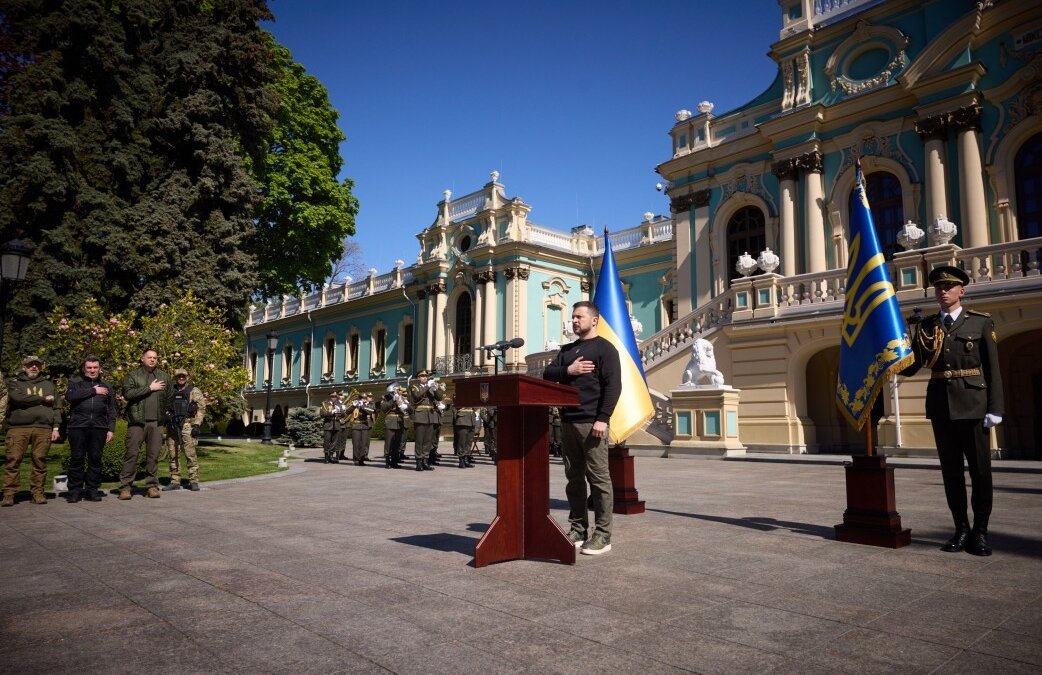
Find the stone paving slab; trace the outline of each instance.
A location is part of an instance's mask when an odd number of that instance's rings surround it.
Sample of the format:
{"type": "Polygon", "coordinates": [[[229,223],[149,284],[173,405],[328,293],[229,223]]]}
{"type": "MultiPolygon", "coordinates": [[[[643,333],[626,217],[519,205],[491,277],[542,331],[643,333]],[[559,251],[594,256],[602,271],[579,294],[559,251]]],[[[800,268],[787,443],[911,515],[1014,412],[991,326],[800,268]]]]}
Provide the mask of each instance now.
{"type": "MultiPolygon", "coordinates": [[[[33,505],[24,501],[0,512],[0,672],[55,673],[87,671],[337,673],[1042,673],[1042,487],[1036,472],[996,472],[990,559],[938,550],[951,531],[939,471],[921,465],[895,468],[898,507],[913,544],[897,551],[836,542],[832,535],[845,507],[844,469],[836,464],[636,458],[637,485],[648,512],[616,517],[612,552],[598,557],[580,556],[574,566],[526,559],[474,569],[473,548],[495,514],[496,470],[483,456],[474,470],[443,466],[433,472],[322,464],[307,450],[291,461],[292,470],[260,479],[204,483],[201,492],[166,492],[161,498],[33,505]]],[[[552,459],[551,510],[560,523],[566,522],[563,469],[552,459]]]]}

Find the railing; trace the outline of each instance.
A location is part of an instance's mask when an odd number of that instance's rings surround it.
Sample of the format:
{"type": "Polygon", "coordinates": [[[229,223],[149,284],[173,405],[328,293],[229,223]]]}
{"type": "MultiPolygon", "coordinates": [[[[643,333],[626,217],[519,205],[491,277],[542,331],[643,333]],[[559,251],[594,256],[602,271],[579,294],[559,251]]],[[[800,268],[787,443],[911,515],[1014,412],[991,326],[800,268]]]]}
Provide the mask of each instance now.
{"type": "Polygon", "coordinates": [[[870,4],[878,4],[878,0],[814,0],[813,5],[812,26],[818,26],[831,19],[843,14],[845,14],[859,7],[870,4]]]}
{"type": "Polygon", "coordinates": [[[1040,275],[1040,258],[1042,258],[1042,237],[1034,238],[957,251],[955,258],[963,263],[962,267],[970,276],[973,281],[988,281],[1034,277],[1040,275]]]}
{"type": "Polygon", "coordinates": [[[451,374],[472,371],[474,363],[473,355],[469,354],[463,354],[459,355],[434,357],[434,371],[438,374],[451,374]]]}
{"type": "Polygon", "coordinates": [[[706,303],[679,320],[641,342],[639,348],[645,369],[691,344],[695,339],[719,327],[730,323],[733,312],[733,291],[727,291],[706,303]]]}
{"type": "Polygon", "coordinates": [[[473,215],[478,212],[485,203],[485,194],[483,192],[471,197],[466,197],[451,203],[449,209],[449,217],[451,221],[456,221],[464,219],[473,215]]]}
{"type": "MultiPolygon", "coordinates": [[[[249,311],[247,326],[277,319],[283,316],[290,316],[363,297],[369,294],[370,276],[361,280],[347,285],[345,298],[345,285],[331,285],[301,297],[295,296],[284,296],[273,299],[265,305],[253,308],[249,311]]],[[[415,279],[411,270],[396,270],[372,278],[373,294],[390,291],[410,283],[415,279]],[[400,274],[401,282],[397,282],[400,274]]]]}
{"type": "Polygon", "coordinates": [[[534,244],[565,251],[574,251],[573,242],[573,236],[568,233],[562,232],[531,223],[529,223],[528,230],[528,241],[534,244]]]}

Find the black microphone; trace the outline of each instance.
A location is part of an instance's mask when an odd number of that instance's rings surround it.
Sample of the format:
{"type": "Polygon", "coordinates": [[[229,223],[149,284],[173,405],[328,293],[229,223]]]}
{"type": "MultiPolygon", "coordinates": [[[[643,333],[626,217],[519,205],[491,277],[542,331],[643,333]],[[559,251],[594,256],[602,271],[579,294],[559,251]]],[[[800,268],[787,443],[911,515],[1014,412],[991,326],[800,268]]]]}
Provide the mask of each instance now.
{"type": "Polygon", "coordinates": [[[518,348],[522,347],[525,343],[524,339],[520,338],[515,338],[509,341],[509,348],[518,348]]]}

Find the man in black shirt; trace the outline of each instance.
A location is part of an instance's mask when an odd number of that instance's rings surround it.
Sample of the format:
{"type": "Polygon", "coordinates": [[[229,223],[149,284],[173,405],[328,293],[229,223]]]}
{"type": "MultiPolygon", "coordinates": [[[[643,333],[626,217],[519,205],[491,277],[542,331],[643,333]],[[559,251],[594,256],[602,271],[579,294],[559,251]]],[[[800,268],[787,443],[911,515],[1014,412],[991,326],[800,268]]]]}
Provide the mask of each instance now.
{"type": "Polygon", "coordinates": [[[569,503],[570,538],[583,554],[596,555],[610,551],[613,499],[608,452],[609,435],[608,424],[621,392],[621,373],[618,351],[610,342],[597,335],[596,327],[600,319],[599,310],[593,302],[583,301],[573,305],[572,329],[579,339],[563,346],[554,361],[544,369],[543,378],[576,387],[579,391],[579,406],[561,408],[563,461],[567,480],[566,492],[569,503]],[[595,519],[595,531],[588,540],[587,480],[590,487],[595,519]]]}

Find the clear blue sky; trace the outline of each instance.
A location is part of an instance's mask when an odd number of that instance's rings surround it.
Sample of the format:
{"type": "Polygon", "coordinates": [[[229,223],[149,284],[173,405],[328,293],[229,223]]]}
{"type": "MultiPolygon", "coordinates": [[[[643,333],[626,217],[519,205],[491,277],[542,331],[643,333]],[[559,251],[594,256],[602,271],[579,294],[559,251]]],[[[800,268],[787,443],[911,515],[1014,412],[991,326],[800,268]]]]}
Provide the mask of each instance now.
{"type": "Polygon", "coordinates": [[[584,223],[615,231],[637,225],[645,211],[668,215],[668,200],[655,190],[655,166],[671,157],[670,130],[676,111],[710,99],[718,114],[740,106],[764,91],[774,80],[777,65],[766,55],[781,29],[781,10],[775,0],[641,0],[486,2],[434,2],[371,0],[269,0],[276,21],[266,26],[306,69],[325,84],[347,140],[342,144],[343,175],[353,179],[360,204],[356,237],[366,264],[385,274],[399,257],[412,264],[419,249],[415,235],[432,223],[445,188],[460,196],[480,188],[497,169],[510,197],[519,197],[532,206],[531,221],[562,230],[584,223]]]}

